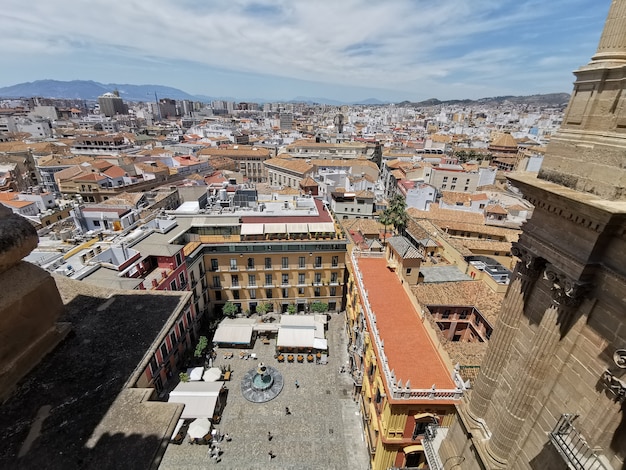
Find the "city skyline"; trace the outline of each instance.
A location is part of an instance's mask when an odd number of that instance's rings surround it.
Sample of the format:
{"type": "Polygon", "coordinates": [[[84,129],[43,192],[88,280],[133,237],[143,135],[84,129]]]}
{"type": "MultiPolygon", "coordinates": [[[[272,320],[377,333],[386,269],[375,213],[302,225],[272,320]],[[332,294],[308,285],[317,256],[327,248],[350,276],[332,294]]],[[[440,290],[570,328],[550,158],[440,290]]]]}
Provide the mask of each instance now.
{"type": "Polygon", "coordinates": [[[178,88],[193,94],[251,99],[287,100],[299,97],[319,97],[348,101],[376,98],[387,101],[477,98],[500,95],[521,95],[569,91],[574,77],[570,74],[593,54],[610,2],[599,7],[588,0],[543,2],[496,2],[485,0],[472,3],[450,0],[434,4],[401,0],[372,4],[364,0],[340,2],[233,1],[217,1],[207,5],[189,0],[182,2],[159,0],[148,7],[140,2],[50,3],[38,1],[26,4],[11,0],[0,17],[0,33],[6,52],[0,87],[47,78],[61,80],[81,79],[132,84],[157,83],[178,88]]]}

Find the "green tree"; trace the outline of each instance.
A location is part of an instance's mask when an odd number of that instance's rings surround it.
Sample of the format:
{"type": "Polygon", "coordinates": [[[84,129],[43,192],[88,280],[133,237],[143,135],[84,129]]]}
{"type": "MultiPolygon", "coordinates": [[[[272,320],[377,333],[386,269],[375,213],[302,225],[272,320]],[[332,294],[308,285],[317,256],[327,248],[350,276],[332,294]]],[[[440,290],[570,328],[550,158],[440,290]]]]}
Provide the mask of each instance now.
{"type": "Polygon", "coordinates": [[[208,344],[208,340],[206,336],[200,336],[194,352],[194,356],[198,358],[201,357],[205,349],[207,348],[208,344]]]}
{"type": "Polygon", "coordinates": [[[389,225],[393,225],[395,232],[401,232],[406,226],[408,220],[408,216],[406,212],[406,202],[403,196],[397,193],[389,202],[388,208],[383,213],[380,220],[385,226],[389,225]]]}
{"type": "Polygon", "coordinates": [[[179,374],[179,378],[181,382],[189,382],[190,380],[190,379],[189,375],[185,372],[180,372],[179,374]]]}
{"type": "Polygon", "coordinates": [[[379,222],[383,224],[384,226],[384,232],[383,243],[386,244],[386,239],[387,227],[393,224],[393,219],[392,214],[389,208],[388,208],[383,211],[379,217],[379,222]]]}
{"type": "Polygon", "coordinates": [[[234,317],[238,312],[238,307],[233,303],[229,301],[225,303],[222,309],[223,314],[226,316],[230,317],[234,317]]]}
{"type": "Polygon", "coordinates": [[[289,304],[287,308],[287,313],[291,315],[296,314],[297,310],[297,308],[295,304],[289,304]]]}
{"type": "Polygon", "coordinates": [[[328,305],[327,303],[319,302],[314,302],[310,304],[310,310],[316,313],[324,313],[328,311],[328,305]]]}
{"type": "Polygon", "coordinates": [[[256,308],[256,312],[262,315],[268,313],[266,312],[270,311],[271,305],[268,303],[260,303],[256,308]]]}

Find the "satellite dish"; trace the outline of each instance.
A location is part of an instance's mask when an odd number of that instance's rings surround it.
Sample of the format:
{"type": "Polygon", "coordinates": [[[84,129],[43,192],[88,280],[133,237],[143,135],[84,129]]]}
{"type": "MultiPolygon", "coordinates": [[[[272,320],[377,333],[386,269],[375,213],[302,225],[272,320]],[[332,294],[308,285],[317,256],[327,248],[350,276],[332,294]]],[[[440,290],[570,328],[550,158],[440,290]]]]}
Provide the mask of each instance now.
{"type": "Polygon", "coordinates": [[[615,351],[613,355],[613,359],[615,363],[618,367],[622,369],[626,369],[626,349],[619,349],[615,351]]]}

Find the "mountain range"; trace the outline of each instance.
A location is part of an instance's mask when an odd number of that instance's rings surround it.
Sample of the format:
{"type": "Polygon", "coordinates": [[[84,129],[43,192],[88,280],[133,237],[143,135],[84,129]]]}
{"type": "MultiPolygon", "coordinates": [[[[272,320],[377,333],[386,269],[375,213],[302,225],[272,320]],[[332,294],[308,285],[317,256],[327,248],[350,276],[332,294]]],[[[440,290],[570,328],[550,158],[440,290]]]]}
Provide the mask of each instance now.
{"type": "MultiPolygon", "coordinates": [[[[27,82],[0,88],[0,98],[17,98],[40,97],[63,99],[72,99],[95,100],[103,94],[117,90],[121,98],[127,101],[153,101],[155,97],[179,100],[189,100],[207,102],[215,100],[241,101],[231,97],[213,97],[202,95],[192,95],[176,88],[159,85],[145,85],[117,84],[113,83],[105,84],[89,80],[82,80],[62,81],[46,79],[32,82],[27,82]]],[[[507,102],[515,104],[523,104],[549,106],[559,106],[567,104],[570,95],[566,93],[547,94],[526,96],[507,96],[483,98],[476,100],[453,100],[441,101],[435,98],[418,102],[403,101],[397,106],[410,106],[423,107],[443,105],[500,104],[507,102]]],[[[290,100],[270,100],[262,99],[244,100],[251,102],[263,103],[269,101],[279,101],[297,103],[340,105],[344,104],[383,105],[391,103],[372,98],[350,102],[345,102],[319,97],[298,96],[290,100]]]]}

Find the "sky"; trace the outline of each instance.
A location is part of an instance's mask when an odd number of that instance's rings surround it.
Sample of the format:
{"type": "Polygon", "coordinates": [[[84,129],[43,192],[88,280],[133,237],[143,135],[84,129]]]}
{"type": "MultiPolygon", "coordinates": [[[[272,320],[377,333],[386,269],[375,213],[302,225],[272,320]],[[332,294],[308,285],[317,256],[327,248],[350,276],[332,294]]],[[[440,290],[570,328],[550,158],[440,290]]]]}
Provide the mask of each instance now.
{"type": "Polygon", "coordinates": [[[573,71],[588,62],[596,49],[611,0],[178,0],[3,0],[0,12],[0,42],[3,52],[0,64],[0,87],[42,79],[71,80],[93,80],[105,83],[154,84],[177,87],[189,93],[246,100],[289,100],[299,97],[321,97],[349,102],[371,98],[387,101],[438,99],[459,99],[572,91],[573,71]]]}

